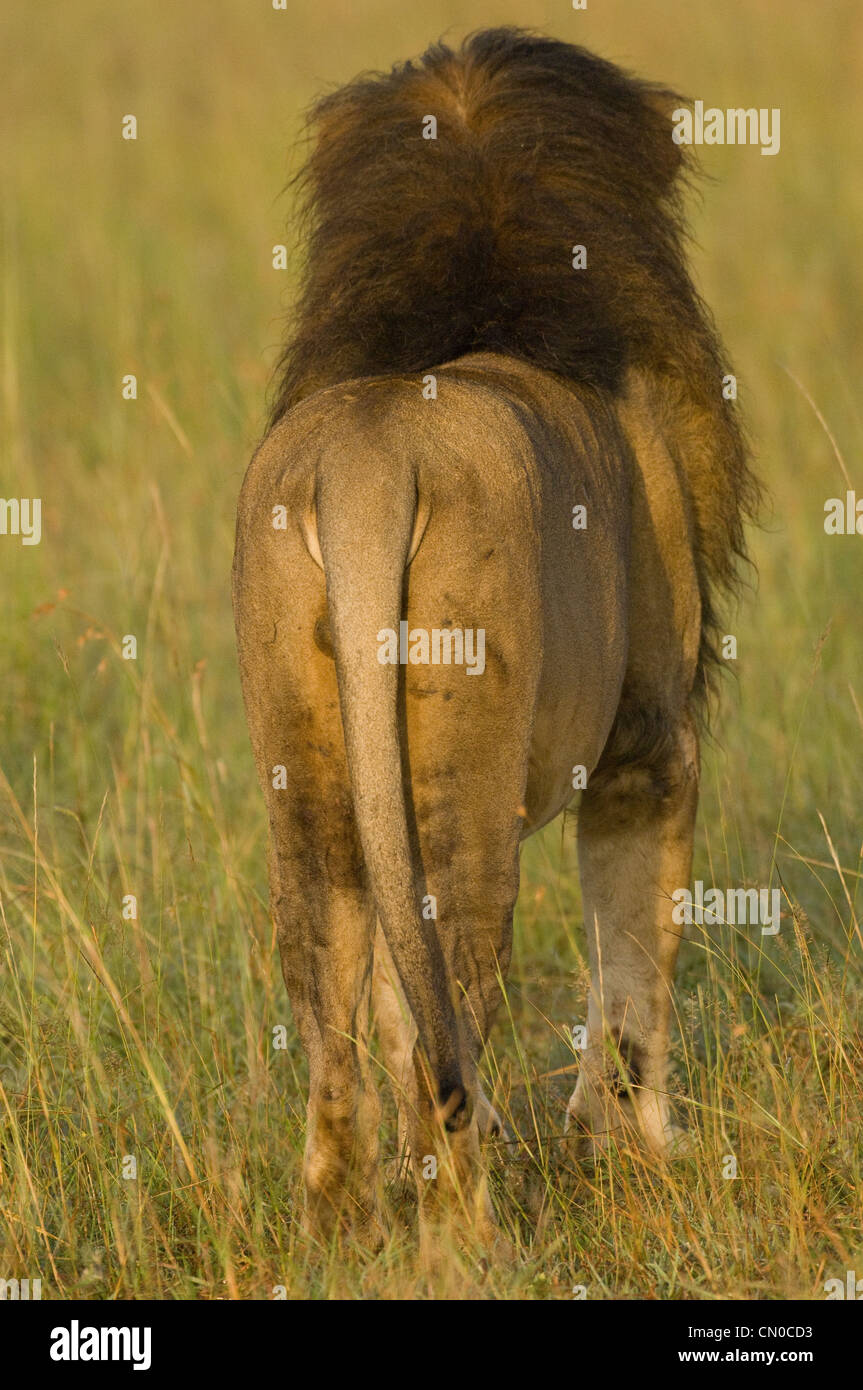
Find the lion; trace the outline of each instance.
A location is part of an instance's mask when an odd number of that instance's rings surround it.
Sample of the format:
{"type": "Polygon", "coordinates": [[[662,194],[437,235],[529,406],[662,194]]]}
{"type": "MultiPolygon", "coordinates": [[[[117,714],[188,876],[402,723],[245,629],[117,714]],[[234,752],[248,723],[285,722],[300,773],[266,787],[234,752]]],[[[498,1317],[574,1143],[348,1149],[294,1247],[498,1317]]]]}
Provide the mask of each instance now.
{"type": "Polygon", "coordinates": [[[578,855],[591,974],[587,1043],[566,1118],[574,1142],[602,1145],[631,1134],[661,1155],[676,1136],[666,1094],[673,978],[680,933],[672,920],[672,893],[689,882],[698,792],[700,738],[715,683],[720,602],[735,584],[758,491],[736,405],[722,394],[728,370],[714,327],[687,273],[682,199],[687,157],[671,136],[676,94],[631,76],[581,48],[518,29],[485,30],[381,74],[366,75],[320,100],[311,113],[312,150],[302,176],[308,231],[307,266],[266,435],[249,466],[239,499],[233,589],[240,670],[250,735],[270,826],[269,878],[284,977],[310,1071],[304,1177],[307,1225],[325,1238],[349,1229],[374,1245],[383,1235],[377,1070],[369,1045],[373,1020],[419,1190],[421,1239],[455,1191],[462,1220],[495,1238],[479,1138],[497,1119],[478,1082],[477,1063],[503,993],[510,956],[522,841],[577,802],[578,855]],[[430,633],[484,634],[482,670],[445,658],[430,633]],[[385,634],[399,634],[397,659],[383,656],[385,634]]]}

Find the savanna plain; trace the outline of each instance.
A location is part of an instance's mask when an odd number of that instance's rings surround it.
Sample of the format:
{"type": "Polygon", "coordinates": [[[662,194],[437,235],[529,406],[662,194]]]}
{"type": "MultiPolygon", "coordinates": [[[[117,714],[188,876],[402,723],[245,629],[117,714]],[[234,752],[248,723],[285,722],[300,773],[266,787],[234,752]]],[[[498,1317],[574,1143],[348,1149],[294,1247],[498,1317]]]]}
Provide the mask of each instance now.
{"type": "MultiPolygon", "coordinates": [[[[580,1286],[589,1299],[823,1298],[826,1280],[863,1270],[863,1067],[860,888],[863,877],[863,537],[825,534],[824,502],[862,487],[859,135],[863,86],[863,8],[851,0],[610,2],[579,13],[563,2],[454,0],[295,3],[281,13],[262,0],[185,0],[184,5],[54,1],[0,13],[2,249],[0,261],[0,494],[43,499],[40,544],[0,535],[0,1277],[42,1278],[42,1298],[199,1299],[288,1297],[569,1299],[580,1286]],[[526,845],[507,998],[482,1067],[509,1137],[489,1146],[493,1199],[519,1257],[505,1266],[460,1246],[433,1276],[416,1264],[416,1207],[395,1174],[387,1181],[392,1230],[381,1253],[321,1249],[303,1236],[299,1215],[305,1069],[283,985],[267,902],[264,817],[240,703],[229,589],[235,503],[245,466],[264,426],[267,387],[302,258],[289,224],[305,106],[327,86],[420,52],[431,40],[496,23],[521,23],[572,41],[711,105],[781,108],[781,151],[713,146],[691,207],[695,274],[728,346],[768,498],[739,607],[726,621],[737,643],[704,755],[694,877],[710,885],[780,889],[780,932],[726,925],[687,928],[679,969],[671,1088],[678,1119],[691,1130],[691,1154],[667,1165],[618,1149],[590,1167],[573,1159],[561,1131],[578,1064],[571,1029],[585,1018],[588,978],[571,814],[526,845]],[[120,137],[125,115],[137,116],[137,141],[120,137]],[[287,269],[273,268],[273,246],[288,245],[287,269]],[[137,377],[137,399],[123,399],[125,376],[137,377]]],[[[394,1114],[384,1108],[384,1151],[395,1157],[394,1114]]]]}

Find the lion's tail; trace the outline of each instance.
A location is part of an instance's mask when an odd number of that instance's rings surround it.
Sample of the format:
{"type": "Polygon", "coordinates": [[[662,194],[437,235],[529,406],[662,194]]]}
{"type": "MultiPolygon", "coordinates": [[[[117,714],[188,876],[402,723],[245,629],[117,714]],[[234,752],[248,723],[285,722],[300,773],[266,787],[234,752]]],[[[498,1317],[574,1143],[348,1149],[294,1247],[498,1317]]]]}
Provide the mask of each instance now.
{"type": "Polygon", "coordinates": [[[349,460],[320,465],[317,490],[317,528],[323,564],[353,804],[370,884],[383,932],[417,1028],[419,1042],[429,1066],[438,1116],[450,1129],[459,1129],[468,1117],[467,1096],[461,1073],[456,1018],[435,923],[422,917],[418,874],[413,861],[406,816],[397,710],[398,666],[379,663],[377,634],[383,629],[399,630],[404,576],[416,515],[416,486],[411,475],[396,489],[373,470],[353,469],[349,460]]]}

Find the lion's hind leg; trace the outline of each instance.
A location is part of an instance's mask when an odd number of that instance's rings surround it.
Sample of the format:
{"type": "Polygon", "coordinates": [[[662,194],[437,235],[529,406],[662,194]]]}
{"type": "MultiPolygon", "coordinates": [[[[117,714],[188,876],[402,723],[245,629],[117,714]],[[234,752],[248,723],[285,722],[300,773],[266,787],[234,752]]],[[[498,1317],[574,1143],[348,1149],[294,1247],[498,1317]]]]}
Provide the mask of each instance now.
{"type": "Polygon", "coordinates": [[[303,1170],[306,1199],[306,1228],[323,1240],[349,1231],[362,1244],[377,1247],[383,1235],[379,1216],[378,1131],[380,1104],[369,1056],[368,1028],[371,985],[374,909],[365,886],[358,851],[348,853],[354,835],[348,798],[321,798],[310,801],[287,797],[272,810],[271,896],[285,981],[309,1068],[306,1141],[303,1170]],[[333,824],[343,814],[341,830],[333,824]]]}
{"type": "Polygon", "coordinates": [[[379,1097],[369,1055],[368,1031],[375,911],[361,849],[351,794],[323,594],[323,579],[308,558],[291,554],[296,579],[287,599],[269,577],[267,552],[259,541],[246,560],[238,603],[245,694],[251,737],[268,811],[270,897],[286,987],[309,1070],[304,1176],[307,1228],[325,1240],[350,1231],[362,1245],[380,1244],[378,1160],[379,1097]]]}
{"type": "Polygon", "coordinates": [[[690,720],[685,716],[677,727],[669,727],[650,761],[601,764],[585,791],[579,812],[578,845],[591,980],[586,1050],[582,1053],[579,1082],[567,1108],[567,1128],[589,1133],[592,1150],[605,1148],[615,1137],[640,1137],[654,1153],[667,1153],[676,1141],[666,1091],[673,974],[682,929],[672,920],[673,892],[689,884],[698,777],[697,741],[690,720]]]}
{"type": "Polygon", "coordinates": [[[453,669],[434,672],[435,696],[414,695],[424,677],[408,684],[408,727],[412,777],[411,800],[416,829],[417,857],[422,866],[424,899],[441,943],[459,1021],[464,1075],[469,1093],[469,1122],[452,1133],[441,1133],[422,1104],[421,1076],[415,1082],[420,1103],[414,1112],[407,1108],[407,1137],[419,1194],[421,1241],[430,1251],[451,1219],[456,1233],[477,1239],[480,1246],[502,1260],[510,1254],[492,1207],[480,1141],[496,1118],[479,1084],[478,1066],[498,1006],[511,952],[513,911],[518,889],[518,851],[527,763],[530,699],[507,699],[510,689],[495,655],[481,683],[453,669]],[[505,745],[501,729],[507,724],[508,740],[505,745]]]}

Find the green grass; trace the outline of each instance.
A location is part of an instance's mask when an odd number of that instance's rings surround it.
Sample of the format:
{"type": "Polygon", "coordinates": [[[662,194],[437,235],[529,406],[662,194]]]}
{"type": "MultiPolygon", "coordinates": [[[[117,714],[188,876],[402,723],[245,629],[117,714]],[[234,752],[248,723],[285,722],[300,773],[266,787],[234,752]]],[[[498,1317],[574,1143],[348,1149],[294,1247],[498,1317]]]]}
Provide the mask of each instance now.
{"type": "MultiPolygon", "coordinates": [[[[292,1296],[569,1298],[578,1284],[592,1297],[821,1297],[824,1281],[861,1267],[861,757],[861,538],[824,536],[823,501],[860,485],[861,266],[857,248],[863,193],[853,175],[861,111],[863,16],[853,3],[785,5],[781,26],[767,0],[647,5],[621,0],[578,13],[561,4],[325,0],[292,16],[239,0],[81,4],[8,8],[0,19],[2,315],[0,496],[41,496],[44,534],[38,547],[0,536],[0,946],[0,1278],[42,1276],[44,1297],[268,1298],[279,1284],[292,1296]],[[752,541],[759,586],[729,623],[740,652],[705,763],[694,875],[713,883],[782,885],[783,930],[759,943],[727,926],[693,933],[680,964],[673,1089],[697,1140],[695,1156],[665,1168],[622,1153],[589,1170],[574,1164],[559,1139],[575,1061],[567,1032],[584,1015],[587,983],[571,817],[526,847],[508,1005],[490,1046],[486,1072],[515,1137],[490,1156],[500,1218],[521,1251],[513,1269],[458,1256],[437,1282],[417,1272],[415,1207],[393,1189],[393,1235],[379,1257],[346,1259],[309,1248],[297,1226],[305,1072],[278,966],[266,900],[263,815],[241,710],[228,587],[235,501],[246,462],[263,424],[265,395],[292,276],[270,267],[290,207],[280,197],[303,107],[324,85],[417,51],[440,32],[508,20],[536,24],[718,105],[781,106],[782,152],[772,160],[749,148],[705,151],[711,175],[694,210],[696,273],[730,347],[773,507],[752,541]],[[138,115],[138,142],[120,140],[121,116],[138,115]],[[124,374],[138,375],[138,401],[121,400],[124,374]],[[137,661],[121,658],[123,635],[137,635],[137,661]],[[287,1024],[289,1049],[273,1050],[272,1029],[287,1024]],[[737,1156],[739,1178],[723,1178],[725,1154],[737,1156]],[[126,894],[137,896],[137,920],[122,917],[126,894]],[[137,1180],[121,1176],[127,1154],[137,1157],[137,1180]]],[[[388,1110],[384,1147],[396,1144],[388,1110]]]]}

